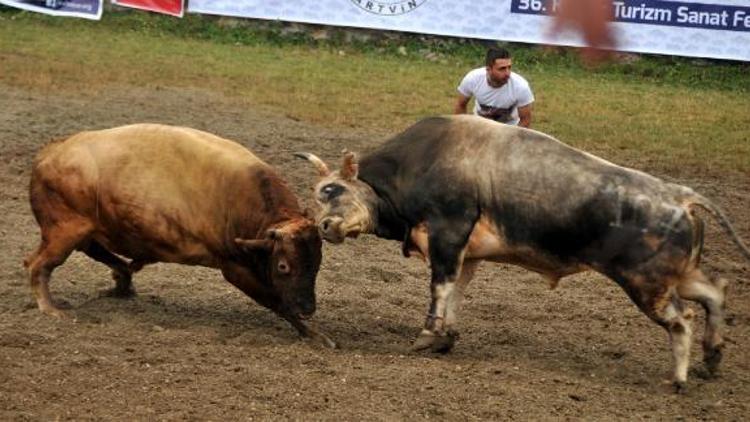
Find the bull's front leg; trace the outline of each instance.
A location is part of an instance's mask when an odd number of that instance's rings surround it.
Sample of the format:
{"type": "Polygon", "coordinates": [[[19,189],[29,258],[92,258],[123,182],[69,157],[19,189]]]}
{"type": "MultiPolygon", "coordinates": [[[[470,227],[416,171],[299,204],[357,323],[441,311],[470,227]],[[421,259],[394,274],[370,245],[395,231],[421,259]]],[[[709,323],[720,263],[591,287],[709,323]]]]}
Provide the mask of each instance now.
{"type": "Polygon", "coordinates": [[[435,352],[446,353],[451,350],[457,338],[457,332],[449,328],[446,322],[448,313],[447,310],[450,298],[455,288],[455,280],[451,279],[447,279],[436,282],[434,280],[431,285],[432,299],[427,317],[424,326],[411,348],[416,351],[429,349],[435,352]]]}
{"type": "Polygon", "coordinates": [[[303,338],[307,338],[326,347],[334,349],[338,347],[337,343],[332,340],[325,334],[309,323],[304,322],[298,318],[287,313],[280,313],[279,315],[290,323],[298,332],[303,338]]]}
{"type": "MultiPolygon", "coordinates": [[[[432,272],[431,285],[431,302],[424,326],[411,349],[416,351],[429,349],[434,352],[445,353],[451,350],[458,336],[457,332],[454,328],[456,317],[456,308],[460,300],[461,292],[457,291],[463,288],[462,271],[466,240],[470,231],[470,226],[456,232],[456,225],[450,227],[451,232],[437,231],[435,226],[430,228],[429,245],[429,254],[432,272]]],[[[467,269],[467,282],[471,277],[475,266],[473,262],[467,269]]]]}
{"type": "Polygon", "coordinates": [[[227,264],[221,269],[225,279],[234,285],[262,306],[270,310],[291,324],[297,330],[301,337],[306,338],[330,348],[338,348],[337,344],[327,336],[302,320],[285,309],[279,297],[271,293],[258,282],[256,277],[247,269],[233,264],[227,264]]]}
{"type": "Polygon", "coordinates": [[[322,345],[326,347],[334,349],[338,347],[336,343],[324,333],[320,331],[310,322],[303,321],[297,316],[288,311],[282,306],[281,301],[277,298],[256,292],[251,296],[256,302],[269,309],[292,325],[297,331],[301,337],[322,345]]]}

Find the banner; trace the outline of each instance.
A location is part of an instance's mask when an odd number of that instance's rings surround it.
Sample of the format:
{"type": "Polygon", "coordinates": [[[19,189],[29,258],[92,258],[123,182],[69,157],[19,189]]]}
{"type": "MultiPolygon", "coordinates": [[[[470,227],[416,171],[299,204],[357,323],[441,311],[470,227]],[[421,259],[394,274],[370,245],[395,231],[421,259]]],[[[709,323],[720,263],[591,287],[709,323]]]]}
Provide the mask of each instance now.
{"type": "Polygon", "coordinates": [[[103,8],[103,0],[0,0],[0,4],[55,16],[77,17],[95,20],[100,20],[103,8]]]}
{"type": "Polygon", "coordinates": [[[157,12],[179,17],[183,17],[184,9],[184,0],[112,0],[112,4],[144,10],[157,12]]]}
{"type": "MultiPolygon", "coordinates": [[[[579,33],[569,32],[553,35],[549,30],[553,22],[549,14],[553,13],[562,0],[551,1],[549,9],[545,0],[289,0],[279,1],[257,0],[190,0],[187,12],[353,27],[367,28],[505,41],[574,46],[583,47],[584,43],[579,33]]],[[[750,0],[614,0],[615,21],[611,26],[618,40],[617,50],[623,51],[750,61],[750,0]]]]}

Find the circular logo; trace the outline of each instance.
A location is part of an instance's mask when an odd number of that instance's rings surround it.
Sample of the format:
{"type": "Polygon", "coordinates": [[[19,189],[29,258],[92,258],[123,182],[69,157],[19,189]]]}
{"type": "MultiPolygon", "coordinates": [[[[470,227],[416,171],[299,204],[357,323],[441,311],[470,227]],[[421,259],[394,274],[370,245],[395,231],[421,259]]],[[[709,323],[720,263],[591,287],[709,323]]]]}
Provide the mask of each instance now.
{"type": "Polygon", "coordinates": [[[427,1],[428,0],[352,0],[350,1],[360,8],[368,12],[379,15],[390,16],[399,15],[411,12],[427,1]]]}

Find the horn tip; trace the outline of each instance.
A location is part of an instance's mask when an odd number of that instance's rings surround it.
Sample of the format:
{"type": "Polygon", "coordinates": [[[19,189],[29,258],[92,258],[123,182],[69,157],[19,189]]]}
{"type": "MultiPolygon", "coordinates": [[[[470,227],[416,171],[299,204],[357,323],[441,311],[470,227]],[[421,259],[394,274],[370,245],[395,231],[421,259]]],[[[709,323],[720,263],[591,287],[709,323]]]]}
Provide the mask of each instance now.
{"type": "Polygon", "coordinates": [[[294,156],[298,158],[305,159],[309,159],[310,154],[305,152],[294,152],[293,155],[294,156]]]}

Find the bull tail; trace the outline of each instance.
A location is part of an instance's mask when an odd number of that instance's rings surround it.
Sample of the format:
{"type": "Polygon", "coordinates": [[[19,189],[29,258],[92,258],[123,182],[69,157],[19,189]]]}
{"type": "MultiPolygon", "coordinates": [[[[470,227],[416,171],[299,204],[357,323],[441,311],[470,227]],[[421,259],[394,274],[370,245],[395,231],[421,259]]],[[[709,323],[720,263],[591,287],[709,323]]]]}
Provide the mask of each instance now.
{"type": "Polygon", "coordinates": [[[696,268],[700,263],[700,262],[704,247],[704,232],[705,226],[703,221],[697,214],[696,216],[691,208],[690,213],[693,217],[693,242],[691,252],[690,263],[691,261],[696,268]]]}
{"type": "Polygon", "coordinates": [[[750,249],[739,236],[727,217],[721,209],[708,199],[696,193],[695,192],[688,205],[692,212],[692,206],[698,206],[711,214],[718,223],[730,237],[740,250],[744,257],[750,262],[750,249]]]}

